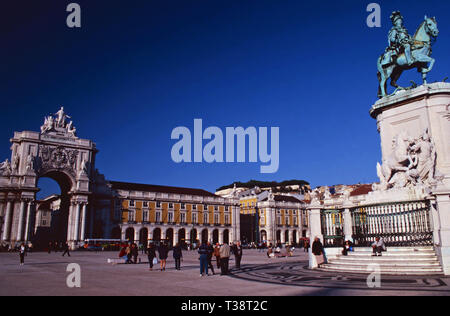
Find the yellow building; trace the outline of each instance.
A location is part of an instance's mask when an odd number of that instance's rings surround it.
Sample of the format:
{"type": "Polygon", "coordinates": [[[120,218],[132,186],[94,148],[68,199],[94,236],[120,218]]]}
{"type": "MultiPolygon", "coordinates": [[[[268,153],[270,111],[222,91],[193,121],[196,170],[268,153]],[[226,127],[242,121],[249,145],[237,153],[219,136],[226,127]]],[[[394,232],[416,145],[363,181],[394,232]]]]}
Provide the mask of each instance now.
{"type": "Polygon", "coordinates": [[[264,190],[257,187],[253,189],[247,190],[239,193],[241,241],[246,242],[265,242],[275,244],[279,243],[288,244],[295,244],[299,242],[300,238],[306,237],[308,229],[308,222],[306,204],[297,197],[292,195],[280,194],[274,195],[271,190],[264,190]]]}
{"type": "Polygon", "coordinates": [[[194,244],[203,241],[210,241],[216,243],[228,243],[239,239],[240,234],[239,225],[239,201],[231,198],[224,198],[200,189],[185,188],[151,185],[117,182],[111,182],[112,188],[116,191],[121,202],[122,214],[120,229],[122,239],[146,245],[150,241],[157,242],[167,239],[171,244],[178,243],[194,244]]]}

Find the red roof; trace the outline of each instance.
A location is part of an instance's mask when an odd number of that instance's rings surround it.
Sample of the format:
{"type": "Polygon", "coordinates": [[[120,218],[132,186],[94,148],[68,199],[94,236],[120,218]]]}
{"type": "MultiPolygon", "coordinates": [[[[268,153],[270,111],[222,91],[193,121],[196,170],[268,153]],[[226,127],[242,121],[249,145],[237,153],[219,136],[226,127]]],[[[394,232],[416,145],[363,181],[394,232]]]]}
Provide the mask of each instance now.
{"type": "Polygon", "coordinates": [[[365,184],[360,186],[351,192],[350,196],[354,196],[367,195],[368,193],[373,191],[372,186],[372,184],[365,184]]]}

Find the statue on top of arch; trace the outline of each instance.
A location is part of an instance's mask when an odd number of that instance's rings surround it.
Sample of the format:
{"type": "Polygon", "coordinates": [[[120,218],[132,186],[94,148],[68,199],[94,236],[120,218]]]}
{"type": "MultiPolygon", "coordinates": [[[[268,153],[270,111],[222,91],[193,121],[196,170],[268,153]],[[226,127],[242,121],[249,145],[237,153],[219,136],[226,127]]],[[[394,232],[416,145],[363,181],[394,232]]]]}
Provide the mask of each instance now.
{"type": "Polygon", "coordinates": [[[67,122],[68,119],[71,119],[71,117],[65,113],[64,108],[62,106],[58,112],[45,118],[44,124],[41,127],[41,134],[45,134],[52,131],[63,132],[67,133],[71,137],[76,137],[76,129],[73,125],[73,121],[67,122]]]}

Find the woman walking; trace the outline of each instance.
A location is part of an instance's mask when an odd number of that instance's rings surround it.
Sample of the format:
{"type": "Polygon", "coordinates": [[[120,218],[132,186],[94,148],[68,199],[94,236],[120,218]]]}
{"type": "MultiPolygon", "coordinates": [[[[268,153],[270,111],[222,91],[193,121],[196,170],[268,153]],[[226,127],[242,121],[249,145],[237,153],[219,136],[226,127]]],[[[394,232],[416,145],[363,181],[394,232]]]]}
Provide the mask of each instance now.
{"type": "Polygon", "coordinates": [[[168,253],[169,251],[167,246],[166,243],[162,243],[158,249],[158,251],[161,263],[160,264],[161,271],[165,271],[167,258],[168,258],[168,253]]]}
{"type": "Polygon", "coordinates": [[[182,251],[182,249],[179,243],[177,243],[175,247],[173,249],[173,257],[175,261],[175,266],[176,270],[181,270],[182,251]]]}
{"type": "Polygon", "coordinates": [[[150,268],[149,270],[152,271],[154,263],[153,262],[156,257],[156,250],[152,242],[148,245],[147,252],[150,268]]]}
{"type": "Polygon", "coordinates": [[[319,269],[323,263],[324,265],[325,260],[324,259],[324,249],[322,244],[319,238],[317,237],[316,237],[313,243],[312,250],[312,252],[314,255],[315,256],[318,267],[319,269]]]}

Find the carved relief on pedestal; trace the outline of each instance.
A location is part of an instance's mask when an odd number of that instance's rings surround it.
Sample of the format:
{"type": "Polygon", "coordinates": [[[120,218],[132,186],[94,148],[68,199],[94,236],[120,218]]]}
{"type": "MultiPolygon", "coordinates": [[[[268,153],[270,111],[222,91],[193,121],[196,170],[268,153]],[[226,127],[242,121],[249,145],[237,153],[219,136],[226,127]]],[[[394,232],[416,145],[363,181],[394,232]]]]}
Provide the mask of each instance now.
{"type": "Polygon", "coordinates": [[[374,190],[383,191],[393,188],[402,188],[410,186],[414,186],[423,185],[429,187],[436,184],[443,179],[442,175],[436,170],[436,150],[427,128],[424,133],[419,137],[415,139],[408,136],[406,132],[402,132],[394,138],[392,145],[392,153],[384,160],[382,165],[377,164],[377,173],[381,183],[373,186],[374,190]]]}

